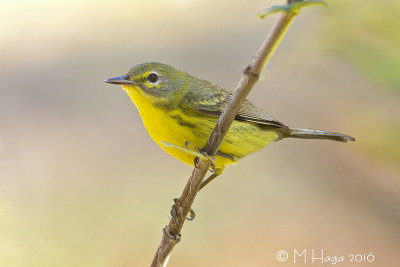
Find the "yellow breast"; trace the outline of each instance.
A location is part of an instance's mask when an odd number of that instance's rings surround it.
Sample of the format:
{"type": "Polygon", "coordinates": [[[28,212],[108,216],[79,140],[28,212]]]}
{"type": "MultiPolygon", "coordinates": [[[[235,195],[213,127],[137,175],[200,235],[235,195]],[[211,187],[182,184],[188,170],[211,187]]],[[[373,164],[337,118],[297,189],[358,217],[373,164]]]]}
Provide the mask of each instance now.
{"type": "Polygon", "coordinates": [[[180,125],[178,120],[165,110],[155,107],[150,100],[149,102],[148,96],[141,95],[140,91],[126,89],[126,91],[137,108],[141,116],[143,123],[152,139],[169,154],[178,159],[188,164],[193,165],[194,160],[194,156],[172,147],[166,147],[159,143],[159,141],[167,142],[178,146],[185,147],[185,142],[188,141],[194,145],[200,147],[204,146],[203,140],[199,140],[198,136],[195,136],[191,130],[180,125]]]}
{"type": "MultiPolygon", "coordinates": [[[[178,109],[171,111],[154,106],[151,96],[144,95],[138,90],[133,90],[129,88],[124,88],[137,108],[140,114],[144,124],[149,134],[155,142],[161,146],[167,153],[180,160],[193,166],[194,156],[172,147],[166,147],[159,143],[159,141],[167,142],[178,146],[185,147],[185,142],[188,141],[195,146],[200,148],[205,145],[217,121],[217,118],[204,115],[194,114],[178,109]]],[[[220,148],[221,152],[238,159],[248,154],[260,149],[278,138],[277,132],[269,131],[265,131],[256,125],[252,123],[234,121],[225,138],[220,148]]],[[[235,163],[232,159],[225,157],[217,156],[216,165],[216,169],[223,169],[226,164],[235,163]]]]}

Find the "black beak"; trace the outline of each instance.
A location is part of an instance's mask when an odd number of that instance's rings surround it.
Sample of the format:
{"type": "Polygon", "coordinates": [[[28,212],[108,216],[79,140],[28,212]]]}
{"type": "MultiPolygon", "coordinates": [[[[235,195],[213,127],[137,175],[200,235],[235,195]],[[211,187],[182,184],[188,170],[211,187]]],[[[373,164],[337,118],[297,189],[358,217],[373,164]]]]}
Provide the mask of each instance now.
{"type": "Polygon", "coordinates": [[[104,80],[104,82],[113,84],[122,85],[130,85],[135,84],[134,82],[128,79],[128,76],[124,75],[123,76],[115,77],[104,80]]]}

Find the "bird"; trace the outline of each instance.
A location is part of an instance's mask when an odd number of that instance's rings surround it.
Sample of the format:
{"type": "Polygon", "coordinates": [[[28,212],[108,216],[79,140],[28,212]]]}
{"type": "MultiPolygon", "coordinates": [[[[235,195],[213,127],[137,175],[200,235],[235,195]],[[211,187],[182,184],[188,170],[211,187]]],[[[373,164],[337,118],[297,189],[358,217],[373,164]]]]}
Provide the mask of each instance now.
{"type": "MultiPolygon", "coordinates": [[[[169,154],[182,162],[192,165],[196,160],[196,155],[187,152],[184,148],[196,150],[201,152],[207,141],[220,116],[232,95],[232,92],[206,80],[198,78],[166,64],[155,62],[137,64],[124,75],[104,80],[106,83],[120,85],[129,96],[139,112],[144,125],[152,139],[169,154]]],[[[334,132],[293,127],[288,126],[273,117],[261,108],[253,104],[246,98],[229,129],[220,147],[213,164],[213,174],[201,184],[200,189],[221,174],[227,165],[235,163],[245,156],[259,150],[271,143],[287,138],[320,139],[344,142],[356,140],[352,136],[334,132]]]]}

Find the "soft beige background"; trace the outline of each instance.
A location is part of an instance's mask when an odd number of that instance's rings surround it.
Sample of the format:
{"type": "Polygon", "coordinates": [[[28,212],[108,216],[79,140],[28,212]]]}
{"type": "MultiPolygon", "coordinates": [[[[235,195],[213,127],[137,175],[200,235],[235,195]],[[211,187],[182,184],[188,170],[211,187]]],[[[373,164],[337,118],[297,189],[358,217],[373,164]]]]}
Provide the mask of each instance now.
{"type": "MultiPolygon", "coordinates": [[[[277,16],[259,20],[254,14],[278,1],[124,1],[108,1],[2,0],[0,11],[0,228],[0,266],[148,266],[161,237],[161,230],[167,222],[173,198],[179,195],[192,169],[167,155],[150,139],[135,108],[121,88],[103,83],[104,79],[125,73],[133,65],[148,61],[160,61],[232,89],[240,78],[241,72],[258,48],[277,16]]],[[[398,252],[400,248],[400,90],[398,57],[400,53],[397,16],[400,6],[390,1],[330,1],[330,8],[315,7],[301,11],[249,98],[286,124],[337,131],[355,136],[358,142],[346,144],[326,141],[284,140],[246,158],[230,168],[198,196],[194,205],[198,218],[184,227],[182,242],[176,247],[169,266],[277,266],[276,252],[280,250],[324,249],[324,255],[344,255],[348,265],[348,253],[375,254],[375,262],[366,266],[398,266],[398,252]]]]}

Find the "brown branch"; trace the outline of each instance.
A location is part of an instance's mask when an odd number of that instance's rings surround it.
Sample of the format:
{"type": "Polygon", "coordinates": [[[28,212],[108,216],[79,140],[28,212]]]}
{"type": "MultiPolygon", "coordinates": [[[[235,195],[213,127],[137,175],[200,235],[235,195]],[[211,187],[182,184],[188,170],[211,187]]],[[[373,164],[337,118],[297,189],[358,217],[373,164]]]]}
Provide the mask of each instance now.
{"type": "MultiPolygon", "coordinates": [[[[268,35],[257,53],[250,64],[243,72],[243,74],[232,96],[225,109],[221,115],[204,149],[207,154],[211,156],[215,156],[228,130],[246,97],[258,79],[262,70],[266,65],[298,11],[298,9],[290,9],[283,13],[268,35]]],[[[184,189],[177,205],[177,214],[176,222],[172,218],[169,223],[163,230],[162,239],[156,253],[151,266],[155,267],[162,266],[166,266],[172,250],[180,240],[180,233],[186,217],[190,210],[202,182],[211,165],[211,161],[199,159],[198,166],[193,169],[191,176],[184,189]]]]}

